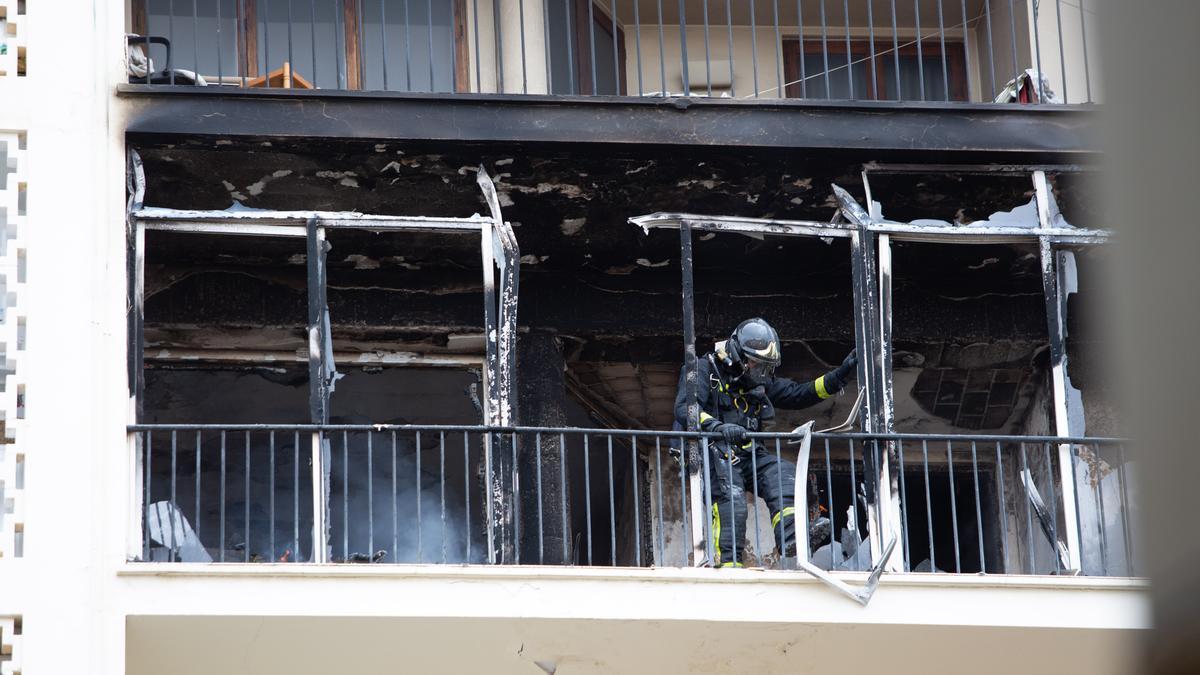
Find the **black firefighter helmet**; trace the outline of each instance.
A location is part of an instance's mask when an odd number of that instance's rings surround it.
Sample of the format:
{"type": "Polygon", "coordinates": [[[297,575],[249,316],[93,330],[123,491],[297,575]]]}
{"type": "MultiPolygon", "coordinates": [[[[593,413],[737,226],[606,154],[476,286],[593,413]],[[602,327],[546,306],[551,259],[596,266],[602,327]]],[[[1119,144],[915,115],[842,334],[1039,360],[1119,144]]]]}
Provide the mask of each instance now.
{"type": "Polygon", "coordinates": [[[776,331],[763,318],[751,318],[743,322],[734,330],[725,346],[724,365],[735,380],[739,379],[753,386],[763,385],[770,381],[781,360],[780,342],[776,331]]]}

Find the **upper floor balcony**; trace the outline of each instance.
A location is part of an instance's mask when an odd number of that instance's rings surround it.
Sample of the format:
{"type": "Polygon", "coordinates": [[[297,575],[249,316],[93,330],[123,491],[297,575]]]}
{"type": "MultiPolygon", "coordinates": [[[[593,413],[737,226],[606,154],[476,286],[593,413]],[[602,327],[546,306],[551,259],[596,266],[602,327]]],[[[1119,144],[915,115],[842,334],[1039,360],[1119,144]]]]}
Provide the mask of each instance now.
{"type": "Polygon", "coordinates": [[[1091,103],[1101,99],[1096,64],[1096,19],[1086,3],[1015,0],[683,0],[279,0],[130,0],[129,28],[132,34],[154,37],[149,47],[154,67],[131,69],[131,83],[394,92],[697,97],[926,102],[1018,102],[1091,103]]]}

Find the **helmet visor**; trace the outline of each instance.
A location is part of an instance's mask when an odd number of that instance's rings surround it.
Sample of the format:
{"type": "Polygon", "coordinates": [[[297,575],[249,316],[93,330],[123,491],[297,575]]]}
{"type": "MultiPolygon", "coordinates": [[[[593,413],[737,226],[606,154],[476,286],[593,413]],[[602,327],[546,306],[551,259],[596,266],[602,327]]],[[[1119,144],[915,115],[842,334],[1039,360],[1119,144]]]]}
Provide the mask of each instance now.
{"type": "Polygon", "coordinates": [[[755,384],[764,384],[772,379],[777,363],[747,355],[745,359],[745,368],[744,373],[747,378],[755,384]]]}

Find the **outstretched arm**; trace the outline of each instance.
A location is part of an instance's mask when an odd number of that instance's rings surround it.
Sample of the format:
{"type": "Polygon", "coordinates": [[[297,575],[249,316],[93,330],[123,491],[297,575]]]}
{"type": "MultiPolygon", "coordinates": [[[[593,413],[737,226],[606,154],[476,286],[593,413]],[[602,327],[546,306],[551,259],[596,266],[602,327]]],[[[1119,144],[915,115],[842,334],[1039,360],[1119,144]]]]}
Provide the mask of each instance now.
{"type": "Polygon", "coordinates": [[[776,378],[767,388],[767,394],[773,405],[779,408],[790,409],[799,409],[809,407],[840,392],[854,375],[857,364],[856,353],[853,349],[838,367],[811,381],[800,382],[786,378],[776,378]]]}

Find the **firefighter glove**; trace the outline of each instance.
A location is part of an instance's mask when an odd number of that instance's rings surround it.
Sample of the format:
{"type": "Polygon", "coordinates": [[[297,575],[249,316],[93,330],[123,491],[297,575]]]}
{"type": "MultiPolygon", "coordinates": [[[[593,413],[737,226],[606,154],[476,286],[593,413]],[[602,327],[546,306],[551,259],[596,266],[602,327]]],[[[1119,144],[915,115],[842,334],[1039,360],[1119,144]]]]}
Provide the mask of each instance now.
{"type": "Polygon", "coordinates": [[[858,362],[855,349],[850,352],[844,359],[840,366],[831,372],[832,379],[836,380],[837,389],[842,389],[855,375],[858,362]]]}
{"type": "Polygon", "coordinates": [[[729,445],[731,449],[741,447],[747,444],[750,440],[746,429],[740,425],[729,423],[722,423],[713,428],[713,431],[721,434],[725,442],[729,445]]]}

